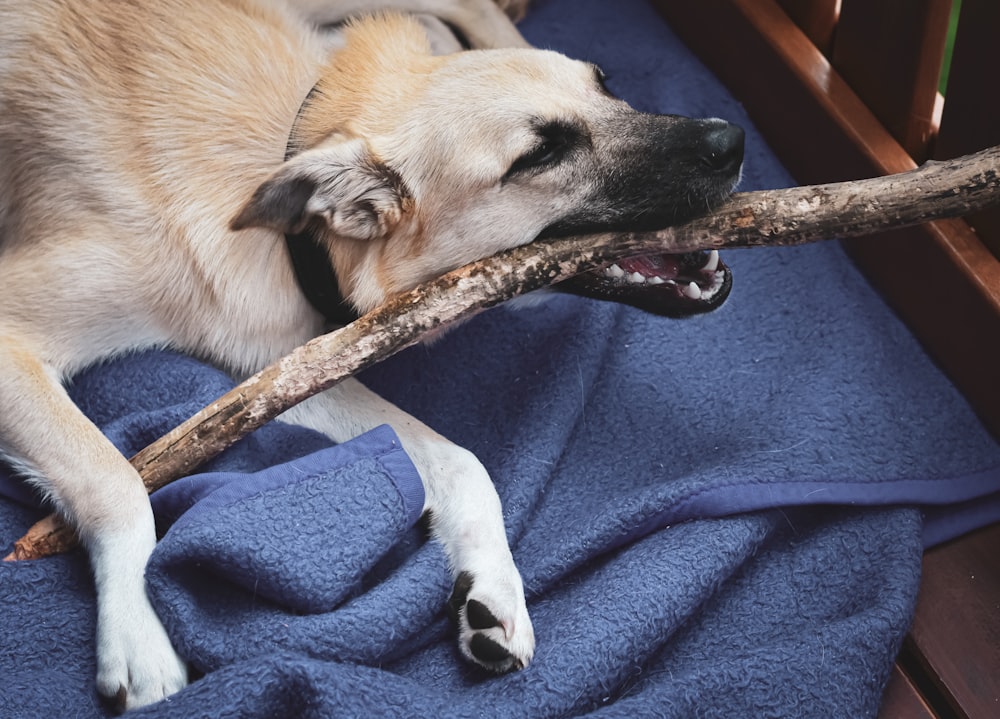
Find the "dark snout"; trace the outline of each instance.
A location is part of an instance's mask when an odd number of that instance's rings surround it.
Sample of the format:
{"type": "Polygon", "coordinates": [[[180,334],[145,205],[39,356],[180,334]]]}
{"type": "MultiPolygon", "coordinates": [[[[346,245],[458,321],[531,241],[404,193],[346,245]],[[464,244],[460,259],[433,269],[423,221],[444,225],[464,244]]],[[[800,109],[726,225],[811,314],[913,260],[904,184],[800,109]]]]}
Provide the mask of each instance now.
{"type": "Polygon", "coordinates": [[[580,179],[592,188],[590,196],[569,215],[552,224],[544,234],[554,236],[590,231],[650,231],[687,221],[711,210],[730,194],[740,178],[744,151],[744,130],[738,126],[719,119],[693,119],[676,116],[643,114],[632,111],[595,127],[592,137],[594,163],[580,179]]]}
{"type": "MultiPolygon", "coordinates": [[[[673,116],[632,113],[617,118],[593,135],[594,154],[599,168],[592,196],[574,214],[551,226],[546,234],[556,235],[582,231],[650,231],[685,222],[712,210],[732,192],[742,173],[745,135],[743,128],[719,119],[699,120],[673,116]]],[[[733,276],[716,253],[691,253],[680,256],[664,255],[624,259],[604,269],[582,274],[560,285],[561,289],[591,297],[629,304],[660,315],[680,317],[703,313],[721,306],[729,294],[733,276]]]]}
{"type": "Polygon", "coordinates": [[[723,122],[717,126],[710,126],[704,134],[701,140],[701,145],[699,149],[701,161],[709,171],[727,176],[738,175],[743,164],[745,132],[741,127],[727,122],[723,122]]]}
{"type": "MultiPolygon", "coordinates": [[[[719,119],[693,119],[670,116],[646,116],[637,121],[639,132],[621,155],[624,164],[618,168],[623,179],[618,191],[617,203],[624,214],[631,210],[638,225],[629,229],[653,230],[686,221],[711,210],[730,194],[739,180],[743,162],[745,133],[741,127],[719,119]]],[[[616,192],[609,186],[611,203],[616,192]]]]}
{"type": "Polygon", "coordinates": [[[646,172],[660,182],[657,198],[649,198],[649,202],[658,202],[667,207],[674,205],[676,210],[671,218],[674,223],[708,211],[731,192],[740,177],[744,155],[745,132],[741,127],[720,119],[694,119],[666,116],[653,116],[647,120],[650,133],[648,142],[639,142],[640,147],[645,144],[646,172]],[[689,204],[692,212],[683,212],[680,205],[689,204]]]}

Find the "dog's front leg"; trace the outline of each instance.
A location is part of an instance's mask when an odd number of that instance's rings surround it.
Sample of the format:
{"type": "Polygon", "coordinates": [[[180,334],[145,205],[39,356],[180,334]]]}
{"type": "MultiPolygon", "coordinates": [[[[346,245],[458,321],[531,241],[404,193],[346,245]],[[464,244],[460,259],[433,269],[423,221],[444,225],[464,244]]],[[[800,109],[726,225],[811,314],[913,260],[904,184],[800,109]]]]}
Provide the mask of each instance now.
{"type": "Polygon", "coordinates": [[[281,418],[323,432],[336,441],[344,441],[384,423],[393,427],[419,472],[425,488],[424,512],[429,516],[432,535],[444,546],[456,583],[449,605],[458,624],[460,652],[469,660],[497,672],[526,667],[534,652],[534,633],[526,608],[522,582],[508,547],[499,498],[486,470],[473,454],[451,442],[351,378],[285,413],[281,418]]]}
{"type": "Polygon", "coordinates": [[[89,554],[97,597],[97,684],[99,692],[126,708],[147,705],[179,690],[187,683],[186,666],[175,652],[145,593],[144,569],[155,542],[153,518],[145,488],[135,470],[70,400],[56,377],[20,340],[0,333],[0,441],[4,453],[25,476],[55,502],[60,512],[76,527],[89,554]]]}

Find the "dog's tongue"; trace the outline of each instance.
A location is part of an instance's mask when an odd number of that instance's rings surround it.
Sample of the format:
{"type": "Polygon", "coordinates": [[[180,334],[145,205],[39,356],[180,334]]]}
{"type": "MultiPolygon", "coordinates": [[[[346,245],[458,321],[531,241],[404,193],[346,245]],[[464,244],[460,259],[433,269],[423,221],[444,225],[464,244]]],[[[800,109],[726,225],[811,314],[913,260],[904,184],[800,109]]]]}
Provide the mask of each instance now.
{"type": "Polygon", "coordinates": [[[623,260],[604,268],[579,275],[558,285],[561,289],[585,296],[628,304],[655,314],[671,317],[683,317],[710,311],[720,306],[728,296],[732,286],[731,272],[721,261],[716,250],[708,252],[696,252],[679,255],[649,255],[623,260]]]}

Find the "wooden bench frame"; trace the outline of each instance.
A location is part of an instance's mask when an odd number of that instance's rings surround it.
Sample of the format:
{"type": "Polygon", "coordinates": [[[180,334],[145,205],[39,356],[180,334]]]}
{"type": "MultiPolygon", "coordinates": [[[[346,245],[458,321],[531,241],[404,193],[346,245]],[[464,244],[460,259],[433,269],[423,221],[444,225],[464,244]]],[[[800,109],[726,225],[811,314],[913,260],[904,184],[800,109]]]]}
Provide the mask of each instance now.
{"type": "MultiPolygon", "coordinates": [[[[937,92],[951,0],[650,0],[679,35],[741,101],[773,149],[800,183],[846,180],[906,170],[927,159],[944,159],[1000,143],[1000,101],[995,95],[1000,68],[1000,53],[994,48],[1000,34],[1000,1],[963,0],[945,102],[937,92]]],[[[940,222],[847,244],[852,257],[961,391],[996,437],[1000,433],[1000,210],[961,220],[940,222]]],[[[1000,526],[927,553],[916,618],[883,704],[882,719],[921,717],[1000,717],[1000,526]]]]}

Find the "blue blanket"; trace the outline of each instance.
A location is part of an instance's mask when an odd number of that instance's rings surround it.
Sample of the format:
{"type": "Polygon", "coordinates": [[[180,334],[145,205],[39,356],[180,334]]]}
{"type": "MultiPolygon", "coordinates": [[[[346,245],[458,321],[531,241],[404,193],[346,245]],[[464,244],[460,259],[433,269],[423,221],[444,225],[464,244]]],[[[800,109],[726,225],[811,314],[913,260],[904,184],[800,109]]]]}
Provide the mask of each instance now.
{"type": "MultiPolygon", "coordinates": [[[[493,475],[505,507],[509,538],[522,572],[540,646],[526,671],[490,678],[460,661],[443,608],[450,588],[444,553],[415,526],[422,496],[416,473],[389,427],[337,447],[308,431],[273,422],[203,469],[153,496],[163,537],[147,571],[149,591],[170,635],[195,672],[196,681],[170,700],[134,713],[138,717],[648,717],[872,717],[913,610],[923,547],[1000,518],[1000,450],[964,401],[844,256],[837,242],[797,248],[729,252],[736,284],[728,304],[716,313],[683,322],[653,317],[626,307],[562,295],[534,310],[497,309],[479,316],[430,346],[410,349],[364,374],[364,382],[479,456],[493,475]]],[[[642,0],[540,0],[522,28],[532,42],[601,63],[613,89],[641,109],[726,118],[748,128],[745,190],[793,184],[739,107],[642,0]]],[[[85,558],[79,551],[59,558],[0,566],[0,717],[102,717],[110,714],[94,693],[94,598],[85,558]]],[[[230,388],[229,378],[190,358],[162,351],[126,357],[84,372],[71,386],[73,397],[128,455],[230,388]]],[[[0,505],[0,548],[5,552],[42,511],[8,475],[0,505]]]]}

